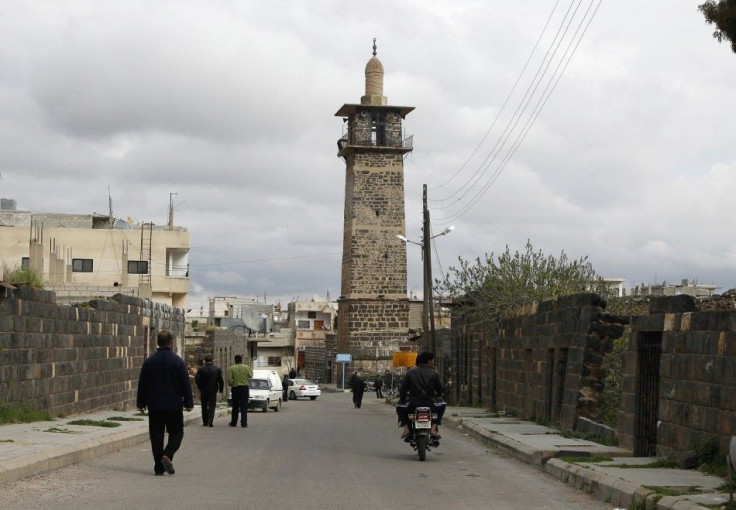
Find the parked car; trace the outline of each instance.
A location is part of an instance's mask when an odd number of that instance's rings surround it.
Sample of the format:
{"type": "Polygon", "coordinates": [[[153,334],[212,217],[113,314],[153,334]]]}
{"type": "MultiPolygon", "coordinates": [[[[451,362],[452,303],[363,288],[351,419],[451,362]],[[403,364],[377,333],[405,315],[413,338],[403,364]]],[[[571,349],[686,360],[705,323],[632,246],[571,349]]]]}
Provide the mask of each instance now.
{"type": "Polygon", "coordinates": [[[314,400],[321,395],[321,389],[318,384],[305,379],[287,379],[288,391],[288,396],[289,400],[295,400],[301,397],[308,397],[312,400],[314,400]]]}

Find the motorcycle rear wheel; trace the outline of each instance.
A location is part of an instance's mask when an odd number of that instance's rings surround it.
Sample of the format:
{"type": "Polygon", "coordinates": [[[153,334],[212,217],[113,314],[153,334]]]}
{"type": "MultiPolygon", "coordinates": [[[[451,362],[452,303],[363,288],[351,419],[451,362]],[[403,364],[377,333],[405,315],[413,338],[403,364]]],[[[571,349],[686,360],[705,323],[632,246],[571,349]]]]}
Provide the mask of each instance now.
{"type": "Polygon", "coordinates": [[[420,461],[425,461],[426,457],[426,453],[427,443],[428,438],[427,435],[419,435],[416,440],[417,444],[417,450],[418,456],[420,461]]]}

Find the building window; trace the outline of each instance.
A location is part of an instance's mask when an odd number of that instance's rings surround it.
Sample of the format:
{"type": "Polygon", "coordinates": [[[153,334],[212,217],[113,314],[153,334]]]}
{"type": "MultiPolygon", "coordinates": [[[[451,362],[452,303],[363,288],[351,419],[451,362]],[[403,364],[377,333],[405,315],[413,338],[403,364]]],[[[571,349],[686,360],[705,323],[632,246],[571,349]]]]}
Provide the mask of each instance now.
{"type": "Polygon", "coordinates": [[[93,272],[93,259],[72,259],[72,272],[93,272]]]}
{"type": "Polygon", "coordinates": [[[271,366],[281,366],[281,357],[279,356],[269,356],[268,359],[268,365],[271,366]]]}
{"type": "Polygon", "coordinates": [[[317,316],[317,312],[315,311],[308,311],[307,314],[308,318],[313,319],[315,319],[317,316]]]}
{"type": "Polygon", "coordinates": [[[22,257],[21,268],[23,270],[29,270],[30,268],[30,261],[29,257],[22,257]]]}
{"type": "Polygon", "coordinates": [[[128,274],[148,274],[148,261],[128,261],[128,266],[127,270],[128,274]]]}
{"type": "Polygon", "coordinates": [[[297,323],[297,328],[300,329],[311,329],[311,324],[309,320],[298,320],[297,323]]]}

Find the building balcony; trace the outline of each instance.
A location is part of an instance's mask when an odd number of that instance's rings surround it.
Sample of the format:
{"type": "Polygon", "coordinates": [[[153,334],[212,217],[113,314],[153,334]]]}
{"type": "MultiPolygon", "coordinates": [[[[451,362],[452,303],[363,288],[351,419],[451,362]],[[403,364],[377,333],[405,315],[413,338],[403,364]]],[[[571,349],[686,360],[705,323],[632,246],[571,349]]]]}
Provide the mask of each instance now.
{"type": "Polygon", "coordinates": [[[189,278],[189,268],[188,264],[185,265],[171,265],[166,267],[166,271],[165,275],[168,277],[179,278],[189,278]]]}

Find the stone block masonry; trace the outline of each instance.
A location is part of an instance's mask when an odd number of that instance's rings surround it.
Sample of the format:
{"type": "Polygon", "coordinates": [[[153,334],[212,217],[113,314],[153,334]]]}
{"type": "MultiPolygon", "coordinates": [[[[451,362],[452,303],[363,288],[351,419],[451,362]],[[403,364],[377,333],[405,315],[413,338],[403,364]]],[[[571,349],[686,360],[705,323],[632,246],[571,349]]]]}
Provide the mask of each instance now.
{"type": "Polygon", "coordinates": [[[736,433],[736,320],[736,313],[730,305],[727,309],[700,309],[714,304],[697,301],[689,296],[679,296],[653,299],[650,303],[649,316],[633,317],[631,346],[624,361],[623,400],[618,433],[621,444],[635,452],[648,450],[662,456],[686,456],[687,452],[700,451],[709,442],[713,442],[721,452],[726,451],[730,437],[736,433]],[[645,352],[653,350],[655,355],[647,357],[645,352]],[[646,413],[655,415],[646,420],[646,413]],[[658,360],[658,364],[647,360],[658,360]]]}
{"type": "Polygon", "coordinates": [[[517,308],[514,315],[502,321],[498,330],[493,331],[467,323],[462,316],[453,318],[452,362],[453,381],[450,395],[458,401],[474,404],[488,404],[495,409],[511,411],[525,419],[542,419],[574,431],[578,418],[593,416],[602,388],[601,361],[612,347],[612,340],[623,335],[623,324],[629,320],[602,312],[600,297],[593,294],[577,294],[517,308]]]}
{"type": "Polygon", "coordinates": [[[78,306],[58,305],[53,292],[20,287],[8,297],[0,299],[0,402],[23,403],[37,410],[44,410],[55,416],[76,414],[104,409],[134,409],[140,367],[146,355],[156,350],[155,334],[167,328],[180,341],[184,326],[183,310],[141,299],[118,295],[108,300],[94,300],[78,306]]]}

